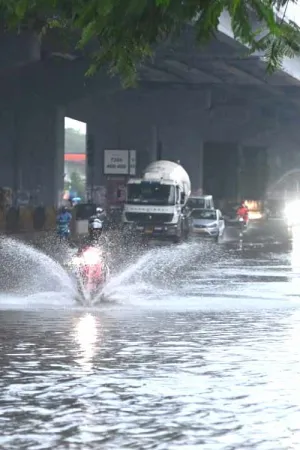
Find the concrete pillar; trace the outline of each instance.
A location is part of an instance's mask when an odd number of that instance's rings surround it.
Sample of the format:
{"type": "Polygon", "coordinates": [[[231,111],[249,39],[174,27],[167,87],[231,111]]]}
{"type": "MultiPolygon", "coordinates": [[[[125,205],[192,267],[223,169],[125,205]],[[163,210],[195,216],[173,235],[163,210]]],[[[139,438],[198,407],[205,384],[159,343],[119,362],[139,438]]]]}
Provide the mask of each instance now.
{"type": "Polygon", "coordinates": [[[239,203],[242,199],[243,191],[243,173],[245,164],[244,157],[243,149],[242,145],[238,144],[238,149],[237,168],[237,200],[239,203]]]}
{"type": "Polygon", "coordinates": [[[203,187],[203,143],[200,141],[196,141],[193,147],[183,148],[182,147],[180,159],[179,157],[180,162],[189,174],[191,181],[192,188],[192,192],[198,195],[202,193],[203,187]]]}
{"type": "Polygon", "coordinates": [[[6,109],[0,111],[0,187],[6,187],[13,188],[14,159],[15,158],[14,151],[14,139],[15,135],[14,130],[14,116],[12,110],[6,109]]]}
{"type": "Polygon", "coordinates": [[[201,193],[203,193],[203,141],[199,141],[199,146],[197,150],[197,154],[198,154],[195,162],[196,164],[195,179],[194,184],[196,192],[201,193]]]}
{"type": "Polygon", "coordinates": [[[153,162],[157,160],[157,153],[159,137],[158,134],[158,129],[157,125],[153,125],[152,128],[152,137],[150,151],[149,158],[149,162],[153,162]]]}
{"type": "Polygon", "coordinates": [[[104,152],[105,147],[110,148],[110,145],[106,143],[103,135],[106,133],[99,133],[99,124],[87,122],[87,137],[92,138],[94,145],[94,155],[93,168],[86,166],[86,184],[89,188],[92,183],[96,186],[102,186],[105,180],[103,172],[104,152]]]}
{"type": "Polygon", "coordinates": [[[52,107],[48,107],[37,111],[32,111],[28,110],[27,115],[25,108],[19,110],[14,113],[13,172],[13,186],[14,190],[29,191],[32,196],[37,197],[37,201],[47,206],[57,206],[63,190],[64,178],[64,114],[62,108],[52,107]]]}
{"type": "Polygon", "coordinates": [[[215,201],[219,201],[225,198],[235,200],[238,194],[238,176],[239,154],[239,144],[232,142],[205,141],[203,147],[203,165],[204,169],[203,184],[205,194],[210,194],[214,196],[215,201]]]}
{"type": "Polygon", "coordinates": [[[179,160],[182,165],[188,173],[190,177],[193,192],[199,192],[203,187],[203,142],[198,129],[193,129],[186,127],[179,123],[177,126],[161,126],[159,136],[163,146],[163,159],[167,159],[175,162],[179,160]]]}
{"type": "Polygon", "coordinates": [[[239,192],[240,196],[240,199],[251,199],[258,200],[264,197],[267,188],[269,172],[268,163],[268,154],[266,146],[244,145],[239,147],[240,151],[240,157],[241,179],[239,192]]]}

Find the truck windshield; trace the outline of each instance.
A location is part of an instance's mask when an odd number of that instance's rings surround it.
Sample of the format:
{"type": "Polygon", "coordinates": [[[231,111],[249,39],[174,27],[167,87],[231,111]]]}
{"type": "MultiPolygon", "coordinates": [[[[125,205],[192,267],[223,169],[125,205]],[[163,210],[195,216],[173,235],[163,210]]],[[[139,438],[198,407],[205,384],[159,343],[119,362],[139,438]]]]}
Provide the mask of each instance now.
{"type": "Polygon", "coordinates": [[[127,203],[132,204],[144,204],[167,205],[175,205],[175,186],[167,185],[163,185],[159,183],[152,183],[144,182],[140,184],[129,184],[127,188],[127,203]]]}

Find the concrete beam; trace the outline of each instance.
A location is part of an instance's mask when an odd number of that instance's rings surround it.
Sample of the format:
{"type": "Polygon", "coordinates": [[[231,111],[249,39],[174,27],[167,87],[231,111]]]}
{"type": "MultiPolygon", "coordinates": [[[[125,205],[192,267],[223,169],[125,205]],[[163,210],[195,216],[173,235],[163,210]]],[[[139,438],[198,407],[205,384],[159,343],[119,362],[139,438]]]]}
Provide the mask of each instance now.
{"type": "Polygon", "coordinates": [[[209,72],[199,68],[194,65],[179,61],[178,59],[165,59],[164,61],[158,62],[154,65],[160,70],[164,72],[170,76],[175,75],[182,81],[193,83],[201,82],[208,83],[222,83],[222,79],[209,72]]]}
{"type": "MultiPolygon", "coordinates": [[[[227,11],[224,11],[220,18],[220,22],[218,28],[219,32],[223,34],[223,36],[219,38],[236,50],[245,51],[246,47],[234,39],[233,31],[232,30],[230,17],[227,11]]],[[[295,58],[285,58],[282,65],[282,72],[294,79],[300,81],[300,57],[296,56],[295,58]]],[[[254,30],[260,28],[261,26],[258,22],[257,18],[253,14],[252,21],[252,26],[254,30]]],[[[262,65],[265,66],[263,59],[263,54],[256,54],[260,59],[262,65]]]]}
{"type": "MultiPolygon", "coordinates": [[[[84,76],[88,66],[88,62],[84,60],[68,61],[60,58],[56,58],[19,69],[13,76],[0,78],[0,90],[2,109],[13,102],[20,107],[22,100],[26,109],[29,101],[30,106],[39,108],[45,103],[62,105],[99,91],[104,95],[111,95],[122,90],[118,78],[111,79],[104,73],[99,73],[90,79],[84,76]]],[[[213,103],[230,104],[243,106],[252,104],[263,105],[274,103],[270,94],[264,92],[260,87],[228,85],[219,83],[191,83],[183,81],[170,82],[162,81],[150,81],[142,80],[137,90],[130,90],[126,92],[137,92],[142,95],[148,92],[159,90],[173,91],[180,90],[188,92],[192,90],[207,92],[212,92],[213,103]]],[[[286,102],[286,98],[282,97],[281,102],[286,102]]],[[[279,101],[278,106],[283,105],[279,101]]]]}
{"type": "Polygon", "coordinates": [[[85,73],[88,67],[88,62],[83,60],[69,61],[64,59],[56,58],[24,67],[15,72],[12,76],[0,78],[0,92],[2,109],[13,103],[19,108],[24,104],[24,108],[27,108],[28,102],[33,108],[35,104],[38,109],[45,104],[52,105],[63,105],[71,101],[88,95],[96,90],[102,91],[106,93],[117,92],[121,87],[118,79],[109,79],[104,73],[99,73],[95,76],[90,78],[85,77],[85,73]]]}
{"type": "Polygon", "coordinates": [[[162,91],[169,91],[176,92],[181,91],[192,92],[212,92],[216,102],[226,103],[229,107],[231,103],[243,105],[247,104],[255,106],[258,108],[263,108],[280,109],[283,116],[292,119],[299,116],[300,108],[300,104],[294,99],[297,99],[297,93],[299,88],[295,87],[285,87],[277,88],[273,87],[266,91],[263,85],[259,86],[249,85],[242,85],[219,83],[192,83],[184,81],[172,82],[165,82],[161,81],[157,82],[143,80],[138,84],[144,92],[148,90],[154,92],[157,90],[162,91]]]}
{"type": "Polygon", "coordinates": [[[39,61],[41,57],[41,45],[39,37],[34,32],[25,31],[18,34],[6,33],[2,32],[0,35],[0,73],[10,71],[13,69],[26,65],[33,62],[39,61]]]}

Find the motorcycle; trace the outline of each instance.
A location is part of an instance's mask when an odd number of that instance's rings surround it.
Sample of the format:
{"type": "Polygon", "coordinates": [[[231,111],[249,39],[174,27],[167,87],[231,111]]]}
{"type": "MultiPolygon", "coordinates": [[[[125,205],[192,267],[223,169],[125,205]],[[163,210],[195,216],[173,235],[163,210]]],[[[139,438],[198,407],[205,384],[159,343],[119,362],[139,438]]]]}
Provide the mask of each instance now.
{"type": "Polygon", "coordinates": [[[75,271],[78,287],[78,291],[85,301],[92,302],[100,293],[110,274],[109,268],[100,250],[94,247],[89,247],[82,252],[73,259],[73,266],[75,267],[75,271]]]}
{"type": "Polygon", "coordinates": [[[95,217],[90,218],[88,226],[88,230],[90,239],[95,240],[99,239],[102,234],[103,228],[103,221],[99,218],[97,216],[93,216],[95,217]]]}
{"type": "Polygon", "coordinates": [[[247,229],[248,225],[248,221],[243,218],[244,217],[239,216],[238,218],[239,228],[239,234],[240,238],[241,238],[247,229]]]}

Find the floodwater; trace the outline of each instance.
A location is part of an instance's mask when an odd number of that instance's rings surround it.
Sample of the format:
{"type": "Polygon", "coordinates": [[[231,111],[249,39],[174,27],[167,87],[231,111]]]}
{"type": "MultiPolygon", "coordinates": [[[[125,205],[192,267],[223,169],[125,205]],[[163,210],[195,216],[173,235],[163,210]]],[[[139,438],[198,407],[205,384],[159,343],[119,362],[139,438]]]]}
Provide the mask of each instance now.
{"type": "Polygon", "coordinates": [[[78,308],[71,296],[70,286],[65,287],[62,274],[54,280],[56,289],[51,290],[49,278],[45,289],[34,279],[36,293],[3,294],[0,300],[0,331],[1,337],[0,360],[0,448],[10,450],[83,449],[146,449],[170,450],[181,449],[232,450],[236,449],[275,450],[298,449],[300,440],[300,307],[300,238],[295,237],[292,247],[273,240],[263,242],[254,231],[242,248],[235,242],[222,245],[206,242],[196,242],[150,250],[115,275],[105,290],[109,302],[92,309],[78,308]]]}

